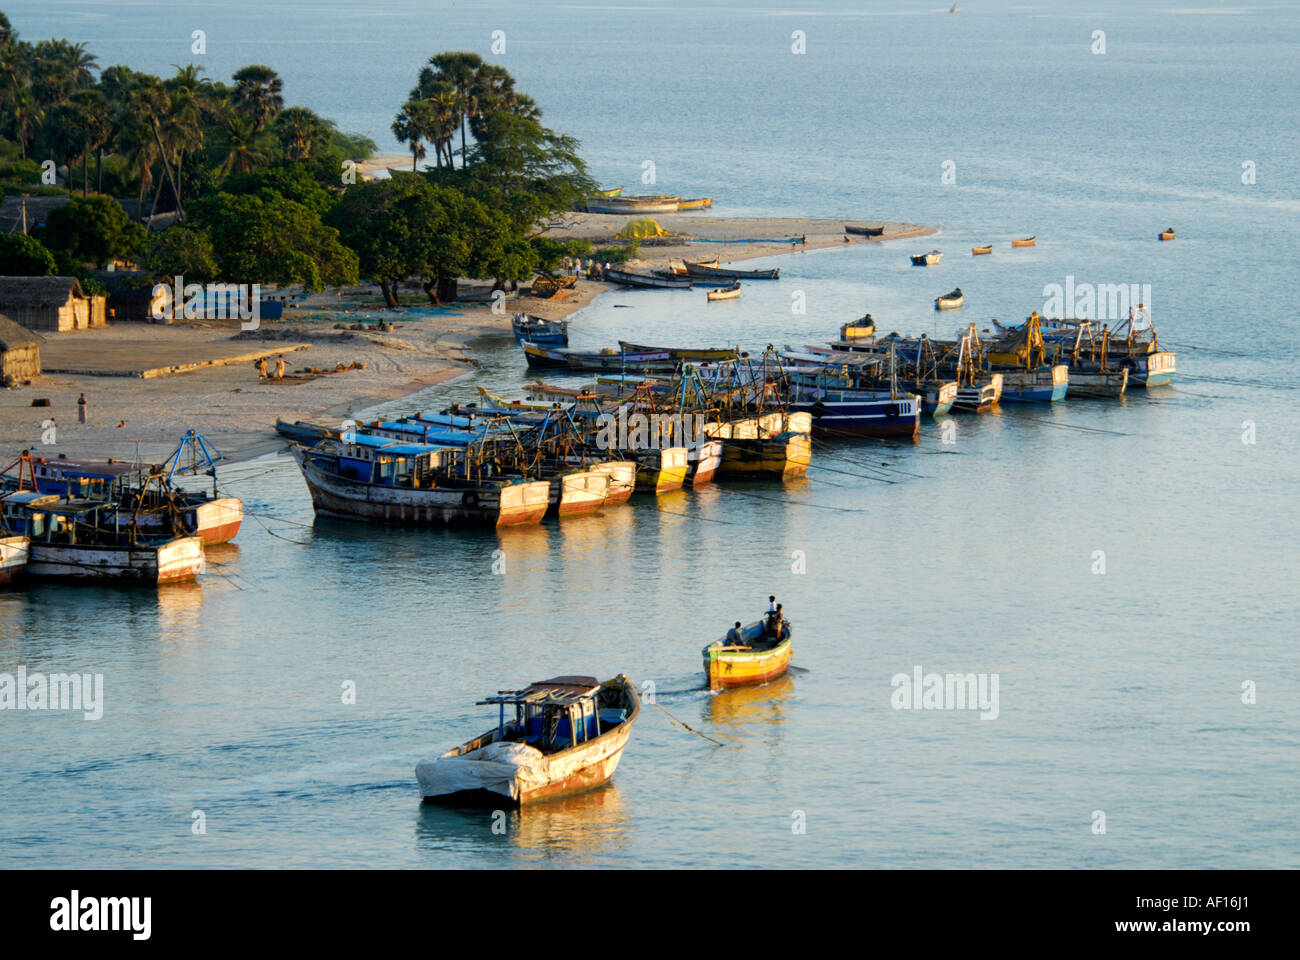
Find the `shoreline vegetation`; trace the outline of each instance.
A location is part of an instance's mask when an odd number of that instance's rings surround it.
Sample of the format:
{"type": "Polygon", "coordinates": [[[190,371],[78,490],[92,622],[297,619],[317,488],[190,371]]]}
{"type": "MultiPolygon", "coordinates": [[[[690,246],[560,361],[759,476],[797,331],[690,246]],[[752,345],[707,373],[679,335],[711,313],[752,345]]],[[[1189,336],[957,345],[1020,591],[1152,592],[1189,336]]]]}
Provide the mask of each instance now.
{"type": "MultiPolygon", "coordinates": [[[[510,334],[510,313],[525,312],[552,319],[573,315],[613,285],[584,279],[552,300],[530,297],[531,281],[559,274],[569,258],[617,260],[638,268],[665,267],[670,258],[748,259],[797,251],[846,246],[843,220],[727,217],[695,212],[655,217],[666,235],[629,244],[617,236],[634,216],[577,212],[597,189],[572,138],[542,126],[542,111],[503,68],[464,51],[436,54],[414,71],[415,85],[393,119],[393,133],[409,154],[378,154],[369,139],[346,134],[307,108],[286,105],[282,81],[271,67],[255,63],[235,71],[229,83],[204,77],[202,67],[186,64],[168,79],[99,63],[85,45],[62,40],[25,42],[0,12],[0,177],[5,216],[24,228],[0,233],[0,276],[75,276],[89,295],[104,295],[107,269],[144,288],[162,282],[238,284],[284,304],[283,316],[241,333],[238,319],[182,319],[154,324],[111,319],[108,327],[44,335],[42,376],[0,394],[0,454],[6,464],[22,452],[158,460],[192,427],[204,433],[230,461],[279,450],[274,420],[343,418],[468,372],[475,338],[510,334]],[[271,367],[283,352],[286,379],[263,378],[254,365],[260,353],[271,367]],[[88,423],[77,423],[77,397],[86,394],[88,423]],[[504,315],[489,306],[502,290],[508,298],[504,315]],[[56,424],[56,443],[43,442],[49,419],[56,424]]],[[[934,232],[922,226],[878,222],[886,239],[934,232]]]]}

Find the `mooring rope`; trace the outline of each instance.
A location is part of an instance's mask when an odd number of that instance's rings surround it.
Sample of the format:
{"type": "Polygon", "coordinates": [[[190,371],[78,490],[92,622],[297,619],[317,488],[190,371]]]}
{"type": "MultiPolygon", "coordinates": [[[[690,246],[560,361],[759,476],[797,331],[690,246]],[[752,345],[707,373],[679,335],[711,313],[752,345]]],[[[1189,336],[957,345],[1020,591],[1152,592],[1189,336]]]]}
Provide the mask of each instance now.
{"type": "Polygon", "coordinates": [[[628,683],[637,691],[644,701],[660,709],[668,718],[671,723],[718,746],[726,746],[726,744],[696,730],[684,722],[679,720],[652,698],[648,698],[637,684],[629,679],[628,683]]]}

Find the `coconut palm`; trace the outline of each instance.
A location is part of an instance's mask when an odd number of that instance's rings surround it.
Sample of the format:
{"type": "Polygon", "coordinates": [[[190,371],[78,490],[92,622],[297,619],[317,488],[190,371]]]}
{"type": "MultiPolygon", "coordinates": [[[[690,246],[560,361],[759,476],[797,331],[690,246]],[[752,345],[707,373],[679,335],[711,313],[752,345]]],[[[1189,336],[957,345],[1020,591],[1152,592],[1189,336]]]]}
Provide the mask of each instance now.
{"type": "MultiPolygon", "coordinates": [[[[430,138],[433,109],[428,100],[412,100],[405,105],[395,118],[391,128],[398,143],[407,143],[412,154],[412,171],[418,170],[418,161],[425,158],[427,154],[424,141],[430,138]]],[[[441,152],[439,149],[436,159],[437,166],[441,168],[441,152]]]]}
{"type": "Polygon", "coordinates": [[[434,79],[450,86],[455,92],[456,111],[461,137],[462,169],[467,159],[466,125],[470,116],[474,113],[477,102],[473,94],[473,89],[478,72],[484,67],[483,59],[473,52],[447,52],[433,56],[429,62],[433,69],[434,79]]]}
{"type": "Polygon", "coordinates": [[[285,159],[292,163],[308,159],[328,145],[330,134],[329,128],[314,112],[304,107],[296,106],[283,110],[275,122],[276,129],[283,147],[285,159]]]}
{"type": "Polygon", "coordinates": [[[78,91],[71,97],[68,106],[75,110],[79,130],[83,180],[83,197],[88,196],[88,161],[91,152],[98,153],[97,175],[102,176],[102,151],[112,132],[110,121],[110,105],[106,96],[99,89],[91,88],[78,91]]]}
{"type": "Polygon", "coordinates": [[[224,140],[224,157],[217,170],[223,175],[231,175],[249,173],[265,165],[267,158],[257,141],[257,132],[253,120],[244,114],[231,110],[225,118],[222,131],[224,140]]]}

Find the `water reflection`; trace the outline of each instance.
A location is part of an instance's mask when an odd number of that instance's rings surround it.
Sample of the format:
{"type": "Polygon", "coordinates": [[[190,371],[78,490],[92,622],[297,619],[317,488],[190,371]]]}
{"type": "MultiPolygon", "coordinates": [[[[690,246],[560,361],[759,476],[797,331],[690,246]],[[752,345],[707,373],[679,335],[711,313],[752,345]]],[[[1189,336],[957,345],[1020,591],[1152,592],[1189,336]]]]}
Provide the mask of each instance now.
{"type": "Polygon", "coordinates": [[[499,853],[541,860],[562,856],[566,865],[578,865],[626,846],[632,819],[616,784],[612,782],[592,791],[512,809],[451,808],[429,804],[421,804],[416,825],[416,839],[420,847],[432,850],[453,850],[464,852],[465,846],[480,854],[499,853]]]}
{"type": "Polygon", "coordinates": [[[710,698],[705,707],[705,717],[723,732],[738,734],[748,732],[739,728],[761,724],[776,732],[786,723],[794,692],[794,682],[788,673],[765,685],[736,687],[722,690],[710,698]]]}

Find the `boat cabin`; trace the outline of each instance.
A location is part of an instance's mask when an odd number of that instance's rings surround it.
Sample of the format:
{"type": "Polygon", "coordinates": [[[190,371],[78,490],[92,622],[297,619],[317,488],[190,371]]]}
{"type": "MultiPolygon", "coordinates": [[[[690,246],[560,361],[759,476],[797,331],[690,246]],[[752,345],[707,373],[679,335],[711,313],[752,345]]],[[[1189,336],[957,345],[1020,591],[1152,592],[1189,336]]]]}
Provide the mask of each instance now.
{"type": "Polygon", "coordinates": [[[0,519],[5,527],[17,535],[23,535],[36,539],[43,539],[50,526],[61,526],[66,518],[57,514],[51,514],[50,510],[60,504],[60,498],[55,495],[28,490],[11,493],[0,498],[0,519]]]}
{"type": "Polygon", "coordinates": [[[561,676],[531,684],[522,690],[504,691],[480,701],[478,705],[495,704],[499,706],[498,740],[505,742],[522,742],[545,753],[553,753],[583,744],[606,733],[627,719],[627,710],[620,706],[602,705],[601,684],[596,678],[585,676],[561,676]],[[507,706],[514,707],[514,719],[507,719],[507,706]]]}
{"type": "MultiPolygon", "coordinates": [[[[32,473],[36,486],[41,492],[69,498],[106,500],[117,499],[128,489],[148,476],[148,468],[126,461],[110,459],[105,461],[81,460],[60,458],[31,457],[32,473]]],[[[20,476],[5,474],[4,485],[12,490],[19,485],[20,476]]]]}
{"type": "Polygon", "coordinates": [[[348,439],[339,443],[337,457],[339,474],[367,483],[389,486],[421,488],[434,486],[432,474],[452,466],[458,459],[459,449],[426,444],[396,442],[391,438],[349,434],[348,439]]]}

